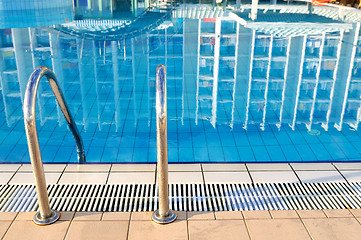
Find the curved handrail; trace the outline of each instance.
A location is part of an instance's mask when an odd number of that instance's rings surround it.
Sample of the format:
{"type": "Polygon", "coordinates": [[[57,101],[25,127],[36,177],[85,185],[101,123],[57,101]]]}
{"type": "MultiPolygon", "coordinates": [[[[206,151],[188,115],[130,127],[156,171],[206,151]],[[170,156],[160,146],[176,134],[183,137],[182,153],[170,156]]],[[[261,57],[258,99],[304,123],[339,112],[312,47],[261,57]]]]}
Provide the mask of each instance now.
{"type": "Polygon", "coordinates": [[[39,211],[34,218],[34,222],[39,225],[46,225],[54,222],[59,218],[59,214],[56,212],[51,210],[50,207],[46,188],[46,184],[41,155],[36,125],[36,99],[38,86],[40,81],[43,76],[46,76],[49,83],[64,116],[72,133],[76,143],[78,156],[78,160],[81,164],[85,162],[85,157],[83,143],[75,123],[66,103],[62,92],[60,89],[54,73],[47,67],[42,66],[35,69],[32,73],[28,81],[24,99],[24,108],[23,106],[25,128],[31,162],[35,179],[35,182],[39,205],[39,211]]]}

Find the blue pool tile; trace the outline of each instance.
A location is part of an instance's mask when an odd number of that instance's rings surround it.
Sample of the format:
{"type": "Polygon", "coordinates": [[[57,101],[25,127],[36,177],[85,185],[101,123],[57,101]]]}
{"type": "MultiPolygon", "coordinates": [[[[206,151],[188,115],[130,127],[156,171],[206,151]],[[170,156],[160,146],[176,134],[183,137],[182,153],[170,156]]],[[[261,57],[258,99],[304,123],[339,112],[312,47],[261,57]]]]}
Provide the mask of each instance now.
{"type": "Polygon", "coordinates": [[[91,147],[93,148],[89,148],[89,150],[86,155],[86,162],[101,162],[102,157],[104,148],[102,147],[91,147]]]}
{"type": "Polygon", "coordinates": [[[247,134],[245,132],[241,131],[242,132],[233,132],[234,139],[236,144],[238,147],[243,146],[248,146],[250,145],[248,139],[247,134]]]}
{"type": "Polygon", "coordinates": [[[118,150],[120,149],[113,147],[105,147],[103,153],[102,158],[102,162],[117,162],[118,150]]]}
{"type": "Polygon", "coordinates": [[[212,147],[221,146],[221,141],[219,136],[218,133],[206,133],[206,135],[208,147],[212,147]]]}
{"type": "Polygon", "coordinates": [[[193,149],[191,148],[185,148],[179,147],[179,162],[194,162],[193,151],[193,149]]]}
{"type": "Polygon", "coordinates": [[[233,135],[233,133],[231,132],[219,132],[219,136],[221,141],[221,143],[223,147],[234,147],[236,146],[235,141],[233,135]]]}
{"type": "Polygon", "coordinates": [[[247,132],[247,136],[250,144],[252,146],[260,146],[264,145],[263,141],[258,131],[249,131],[251,132],[247,132]]]}
{"type": "Polygon", "coordinates": [[[294,145],[281,145],[281,148],[285,156],[288,161],[293,161],[298,162],[302,161],[302,159],[298,153],[294,145]]]}
{"type": "Polygon", "coordinates": [[[76,148],[74,147],[68,147],[64,146],[59,149],[59,150],[56,154],[53,160],[53,162],[57,162],[61,163],[65,162],[69,162],[71,161],[71,157],[74,150],[76,153],[76,148]]]}
{"type": "Polygon", "coordinates": [[[205,147],[196,147],[194,148],[193,149],[194,155],[194,159],[195,161],[204,162],[208,162],[209,160],[209,156],[208,149],[205,147]]]}
{"type": "Polygon", "coordinates": [[[238,149],[235,147],[223,147],[223,150],[226,163],[227,162],[235,162],[240,161],[240,158],[238,153],[238,149]]]}
{"type": "Polygon", "coordinates": [[[317,144],[321,142],[320,141],[317,136],[315,136],[311,135],[306,132],[302,132],[302,135],[303,137],[309,145],[317,144]]]}
{"type": "Polygon", "coordinates": [[[340,147],[335,143],[325,143],[324,145],[326,149],[334,160],[345,160],[346,158],[345,154],[344,153],[340,147]]]}
{"type": "Polygon", "coordinates": [[[316,161],[317,159],[315,155],[311,149],[307,144],[299,144],[295,145],[296,149],[302,160],[303,161],[316,161]]]}
{"type": "MultiPolygon", "coordinates": [[[[25,154],[29,154],[28,151],[28,146],[26,145],[21,144],[17,145],[12,148],[10,147],[11,150],[7,156],[6,160],[10,162],[15,162],[20,161],[22,160],[25,154]]],[[[2,156],[0,153],[0,160],[2,156]]],[[[0,147],[0,151],[2,150],[0,147]]]]}
{"type": "Polygon", "coordinates": [[[176,147],[168,147],[168,161],[171,162],[176,162],[180,161],[178,159],[178,148],[176,147]]]}
{"type": "Polygon", "coordinates": [[[352,159],[357,158],[361,159],[361,152],[360,154],[361,148],[361,144],[358,144],[355,142],[352,144],[348,142],[337,142],[337,144],[342,150],[348,159],[352,159]],[[355,144],[359,146],[358,147],[357,149],[353,146],[355,146],[355,144]]]}
{"type": "Polygon", "coordinates": [[[270,159],[270,157],[265,146],[252,146],[252,149],[255,156],[255,160],[258,161],[269,161],[270,159]]]}
{"type": "Polygon", "coordinates": [[[279,146],[266,146],[267,151],[270,157],[271,161],[286,161],[286,158],[282,150],[279,146]]]}
{"type": "Polygon", "coordinates": [[[148,148],[149,140],[149,133],[137,133],[136,137],[135,138],[135,145],[133,146],[138,147],[148,148]]]}
{"type": "Polygon", "coordinates": [[[179,147],[192,147],[192,134],[190,133],[178,133],[178,143],[179,147]]]}
{"type": "Polygon", "coordinates": [[[150,148],[148,150],[148,162],[151,163],[156,163],[157,161],[157,149],[154,147],[150,148]]]}
{"type": "Polygon", "coordinates": [[[332,159],[329,153],[322,144],[313,144],[309,145],[313,152],[316,156],[317,160],[326,161],[330,161],[332,159]]]}
{"type": "Polygon", "coordinates": [[[133,148],[119,148],[117,159],[118,162],[132,162],[133,158],[133,148]]]}
{"type": "Polygon", "coordinates": [[[286,131],[282,131],[282,130],[280,131],[275,131],[274,134],[278,142],[281,146],[287,144],[293,144],[292,140],[289,137],[286,131]]]}
{"type": "Polygon", "coordinates": [[[263,140],[263,143],[266,145],[278,145],[278,142],[276,138],[273,133],[274,132],[261,132],[261,134],[260,134],[263,140]]]}
{"type": "Polygon", "coordinates": [[[192,133],[193,147],[207,147],[206,139],[204,133],[192,133]]]}
{"type": "Polygon", "coordinates": [[[255,161],[255,156],[254,156],[252,148],[249,146],[244,147],[246,146],[242,146],[240,147],[236,147],[238,148],[238,152],[241,160],[244,161],[251,161],[251,162],[255,161]]]}
{"type": "Polygon", "coordinates": [[[148,148],[134,148],[133,158],[133,162],[147,162],[148,160],[148,148]]]}
{"type": "Polygon", "coordinates": [[[300,132],[292,131],[293,132],[287,131],[287,133],[293,143],[293,144],[297,145],[295,144],[305,144],[307,143],[304,138],[302,134],[300,132]]]}
{"type": "Polygon", "coordinates": [[[209,149],[209,158],[211,162],[221,162],[225,161],[225,157],[223,151],[221,147],[212,147],[210,148],[209,149]]]}
{"type": "Polygon", "coordinates": [[[322,143],[332,143],[333,141],[332,137],[330,136],[328,132],[322,132],[321,134],[317,136],[320,140],[322,143]]]}
{"type": "Polygon", "coordinates": [[[44,162],[53,162],[55,157],[55,156],[60,148],[59,146],[46,146],[41,150],[42,152],[43,163],[44,162]]]}

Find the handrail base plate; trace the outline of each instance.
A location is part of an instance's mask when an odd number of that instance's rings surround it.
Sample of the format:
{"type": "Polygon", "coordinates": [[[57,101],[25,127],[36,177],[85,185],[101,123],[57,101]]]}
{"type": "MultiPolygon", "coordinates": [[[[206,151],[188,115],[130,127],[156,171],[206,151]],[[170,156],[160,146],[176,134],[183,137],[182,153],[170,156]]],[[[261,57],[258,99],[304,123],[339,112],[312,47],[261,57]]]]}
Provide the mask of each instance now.
{"type": "Polygon", "coordinates": [[[155,223],[162,224],[166,224],[171,223],[176,220],[177,216],[176,213],[171,210],[169,210],[169,215],[167,217],[163,217],[159,215],[159,210],[156,210],[152,215],[152,219],[155,223]]]}
{"type": "Polygon", "coordinates": [[[50,217],[46,218],[42,218],[39,211],[36,213],[33,219],[33,222],[37,225],[38,225],[42,226],[51,224],[57,221],[60,217],[60,213],[56,211],[52,210],[51,209],[51,213],[50,217]]]}

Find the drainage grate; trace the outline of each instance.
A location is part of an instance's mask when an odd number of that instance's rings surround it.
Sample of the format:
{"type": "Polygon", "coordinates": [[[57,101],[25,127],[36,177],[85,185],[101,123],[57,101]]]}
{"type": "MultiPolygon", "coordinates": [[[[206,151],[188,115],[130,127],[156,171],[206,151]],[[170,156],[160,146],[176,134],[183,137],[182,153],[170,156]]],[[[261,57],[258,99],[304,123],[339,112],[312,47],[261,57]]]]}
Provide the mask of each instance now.
{"type": "MultiPolygon", "coordinates": [[[[170,208],[177,211],[226,211],[249,210],[331,209],[361,208],[361,183],[350,183],[336,182],[334,183],[275,183],[253,184],[169,184],[170,208]]],[[[153,184],[91,185],[59,185],[48,185],[51,208],[61,211],[154,211],[158,206],[157,186],[153,184]]],[[[34,185],[0,185],[0,211],[36,211],[38,207],[35,189],[34,185]]]]}

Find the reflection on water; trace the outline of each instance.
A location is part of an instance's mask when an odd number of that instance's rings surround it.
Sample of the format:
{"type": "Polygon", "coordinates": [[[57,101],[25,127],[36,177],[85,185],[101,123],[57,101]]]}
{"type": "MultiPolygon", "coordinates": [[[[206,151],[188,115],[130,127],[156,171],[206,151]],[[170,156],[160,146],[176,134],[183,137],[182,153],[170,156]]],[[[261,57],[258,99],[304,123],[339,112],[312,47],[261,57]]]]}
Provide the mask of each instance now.
{"type": "MultiPolygon", "coordinates": [[[[23,134],[22,103],[28,77],[34,68],[43,64],[54,70],[89,151],[88,155],[96,156],[103,161],[113,161],[114,156],[119,161],[155,161],[149,157],[155,150],[155,69],[158,64],[167,65],[168,89],[168,126],[170,134],[170,156],[177,156],[175,161],[240,161],[308,161],[353,160],[361,158],[357,149],[361,149],[358,127],[361,117],[361,67],[360,16],[350,13],[341,15],[333,8],[316,7],[311,10],[306,6],[276,5],[259,5],[257,19],[252,20],[250,6],[245,6],[239,11],[231,13],[220,8],[214,9],[190,6],[181,6],[172,12],[172,17],[164,13],[145,14],[132,21],[86,20],[49,28],[2,29],[0,36],[1,108],[0,131],[2,147],[13,144],[24,147],[26,143],[23,134]],[[242,157],[237,137],[245,134],[248,145],[243,150],[251,149],[253,157],[242,157]],[[323,129],[321,137],[309,138],[305,132],[314,129],[323,129]],[[206,150],[223,151],[223,158],[213,159],[206,150]],[[227,154],[227,147],[237,149],[239,158],[227,154]],[[180,152],[184,148],[193,148],[193,154],[186,156],[180,152]],[[281,150],[280,156],[273,159],[271,151],[281,150]],[[299,158],[286,154],[292,150],[299,153],[299,158]],[[310,151],[309,155],[301,153],[304,144],[310,151]],[[334,157],[331,149],[336,144],[339,150],[334,157]],[[160,14],[165,17],[155,25],[153,19],[159,19],[160,14]],[[139,153],[135,149],[144,147],[146,153],[139,153]],[[344,148],[347,142],[353,142],[352,147],[344,148]],[[252,135],[255,131],[258,135],[255,140],[252,135]],[[288,150],[283,147],[288,144],[292,145],[288,150]],[[326,151],[320,158],[318,152],[326,151]],[[287,132],[288,136],[276,137],[287,132]],[[227,141],[236,142],[227,146],[227,141]],[[199,145],[203,141],[206,145],[199,145]]],[[[40,140],[44,145],[44,154],[54,161],[67,161],[74,152],[70,134],[66,130],[66,124],[47,83],[43,81],[39,86],[37,114],[40,140]],[[57,159],[59,152],[59,144],[69,156],[57,159]]],[[[0,156],[0,160],[13,161],[27,161],[26,149],[19,152],[20,146],[17,153],[10,149],[0,156]]]]}

